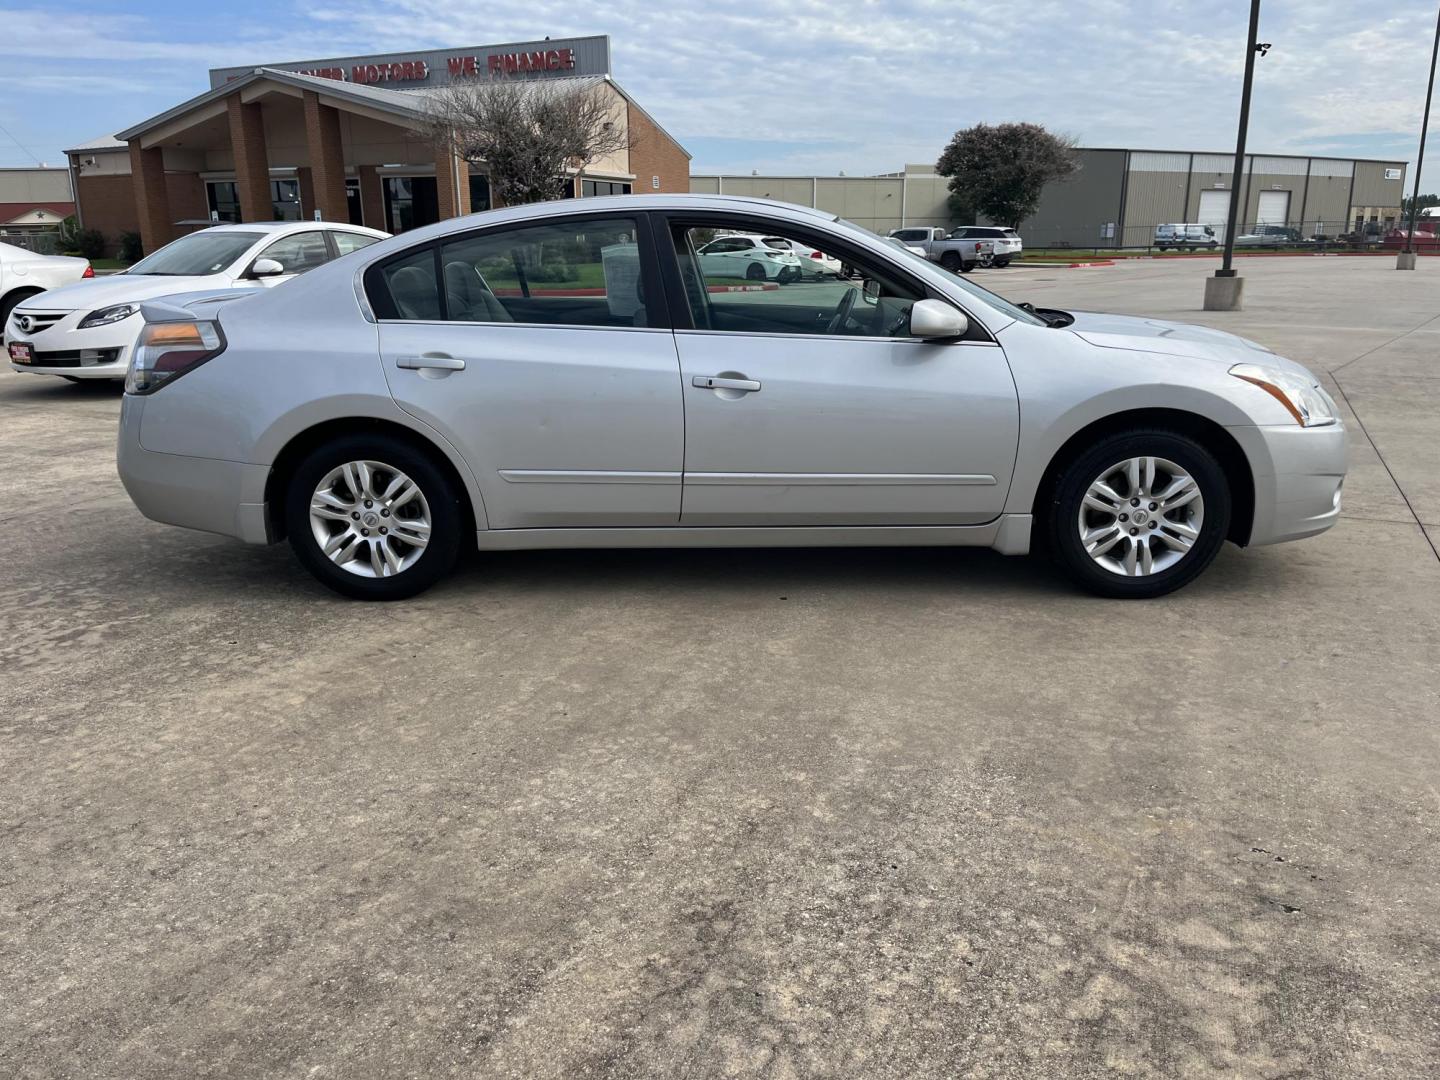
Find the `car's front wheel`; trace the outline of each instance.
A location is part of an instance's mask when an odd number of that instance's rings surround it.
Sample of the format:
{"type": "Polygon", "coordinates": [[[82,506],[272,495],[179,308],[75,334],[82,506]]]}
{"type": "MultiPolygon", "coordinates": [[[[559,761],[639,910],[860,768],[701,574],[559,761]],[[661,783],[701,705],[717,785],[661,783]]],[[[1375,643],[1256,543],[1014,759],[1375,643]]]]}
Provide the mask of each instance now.
{"type": "Polygon", "coordinates": [[[443,471],[426,455],[404,441],[385,435],[342,437],[311,452],[291,476],[286,499],[286,524],[290,542],[301,562],[325,585],[349,597],[370,600],[398,600],[419,594],[451,570],[458,556],[463,517],[457,493],[443,471]]]}
{"type": "Polygon", "coordinates": [[[1048,513],[1049,539],[1052,553],[1076,583],[1099,595],[1116,598],[1146,598],[1164,595],[1192,581],[1214,560],[1229,530],[1231,495],[1225,473],[1213,455],[1194,439],[1174,432],[1139,430],[1106,437],[1075,456],[1058,476],[1048,513]]]}

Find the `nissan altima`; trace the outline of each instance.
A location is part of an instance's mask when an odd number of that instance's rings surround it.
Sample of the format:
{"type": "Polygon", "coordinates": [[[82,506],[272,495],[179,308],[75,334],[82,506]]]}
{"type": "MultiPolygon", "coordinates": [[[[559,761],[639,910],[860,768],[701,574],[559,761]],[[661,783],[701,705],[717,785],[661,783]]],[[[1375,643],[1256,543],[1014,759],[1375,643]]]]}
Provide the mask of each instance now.
{"type": "Polygon", "coordinates": [[[1346,435],[1333,401],[1306,368],[1236,335],[1171,322],[1018,306],[823,212],[760,200],[687,195],[630,195],[515,207],[455,219],[388,239],[315,268],[282,290],[171,297],[147,303],[123,398],[117,464],[128,493],[148,518],[261,543],[285,540],[319,581],[353,598],[393,599],[414,595],[448,573],[462,549],[871,545],[984,545],[1012,555],[1045,548],[1081,587],[1111,598],[1157,597],[1194,580],[1227,542],[1258,546],[1315,535],[1336,523],[1346,465],[1346,435]],[[846,264],[848,275],[776,288],[710,270],[700,249],[724,232],[783,237],[846,264]]]}

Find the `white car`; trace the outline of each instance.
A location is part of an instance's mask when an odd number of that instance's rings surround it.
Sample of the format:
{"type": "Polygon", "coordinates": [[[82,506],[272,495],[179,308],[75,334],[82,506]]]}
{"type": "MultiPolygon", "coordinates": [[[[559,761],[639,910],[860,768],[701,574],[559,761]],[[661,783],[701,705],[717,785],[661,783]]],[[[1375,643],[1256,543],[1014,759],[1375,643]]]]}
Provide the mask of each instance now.
{"type": "Polygon", "coordinates": [[[16,246],[0,243],[0,337],[13,308],[26,299],[40,293],[86,279],[94,278],[94,271],[87,259],[73,257],[40,255],[16,246]]]}
{"type": "Polygon", "coordinates": [[[1012,228],[989,226],[963,226],[949,233],[949,239],[988,240],[993,241],[993,265],[997,267],[1007,266],[1013,258],[1019,258],[1023,251],[1023,241],[1017,232],[1012,228]]]}
{"type": "Polygon", "coordinates": [[[801,261],[801,276],[806,279],[815,280],[838,278],[844,274],[844,266],[841,260],[802,241],[780,237],[762,237],[760,241],[769,247],[794,252],[801,261]]]}
{"type": "Polygon", "coordinates": [[[709,278],[734,278],[755,281],[774,280],[782,284],[798,281],[802,276],[801,259],[787,247],[771,247],[760,234],[729,234],[718,237],[699,247],[697,251],[702,271],[709,278]]]}
{"type": "Polygon", "coordinates": [[[13,371],[53,375],[69,379],[123,379],[141,324],[139,303],[161,296],[190,291],[273,286],[315,267],[386,238],[387,233],[348,224],[305,222],[271,222],[216,226],[181,237],[141,260],[125,272],[27,297],[13,309],[5,326],[5,342],[13,371]]]}

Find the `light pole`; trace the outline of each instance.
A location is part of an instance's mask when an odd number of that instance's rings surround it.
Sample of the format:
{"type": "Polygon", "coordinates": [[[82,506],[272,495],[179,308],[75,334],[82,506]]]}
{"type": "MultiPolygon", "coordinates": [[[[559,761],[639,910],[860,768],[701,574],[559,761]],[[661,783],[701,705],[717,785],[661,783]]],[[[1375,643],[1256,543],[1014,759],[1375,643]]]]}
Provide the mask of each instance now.
{"type": "Polygon", "coordinates": [[[1260,0],[1251,0],[1247,50],[1234,164],[1231,185],[1228,220],[1222,266],[1213,277],[1207,278],[1203,305],[1205,310],[1238,310],[1242,307],[1243,281],[1232,268],[1234,239],[1238,223],[1241,181],[1244,171],[1246,142],[1256,54],[1262,55],[1270,49],[1269,43],[1257,43],[1260,0]]]}
{"type": "Polygon", "coordinates": [[[1413,248],[1413,242],[1418,212],[1418,200],[1426,139],[1435,77],[1437,54],[1440,54],[1440,14],[1437,14],[1437,23],[1435,41],[1432,47],[1432,56],[1417,159],[1408,232],[1404,249],[1397,257],[1396,269],[1412,270],[1416,268],[1416,254],[1413,248]]]}

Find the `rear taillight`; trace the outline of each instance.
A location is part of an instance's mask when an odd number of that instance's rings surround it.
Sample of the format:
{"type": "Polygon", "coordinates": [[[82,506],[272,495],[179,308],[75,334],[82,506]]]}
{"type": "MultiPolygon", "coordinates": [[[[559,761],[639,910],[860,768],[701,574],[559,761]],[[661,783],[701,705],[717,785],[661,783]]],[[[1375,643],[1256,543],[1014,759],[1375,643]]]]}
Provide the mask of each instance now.
{"type": "Polygon", "coordinates": [[[81,276],[84,279],[90,279],[95,277],[95,273],[93,267],[88,262],[85,269],[81,276]]]}
{"type": "Polygon", "coordinates": [[[224,351],[226,342],[218,322],[213,320],[147,323],[143,328],[131,359],[125,382],[125,391],[134,394],[149,394],[224,351]]]}
{"type": "Polygon", "coordinates": [[[824,258],[823,254],[819,251],[812,251],[810,255],[811,259],[822,259],[824,258]]]}

